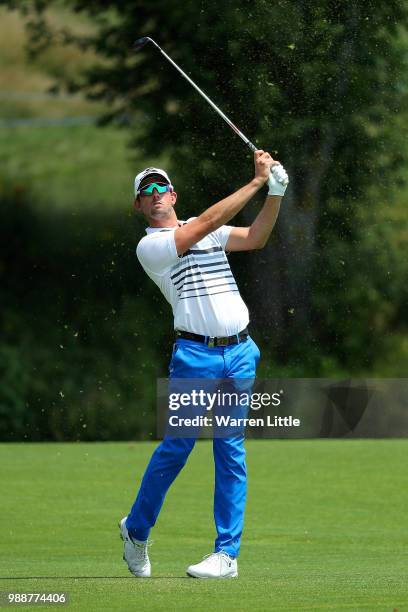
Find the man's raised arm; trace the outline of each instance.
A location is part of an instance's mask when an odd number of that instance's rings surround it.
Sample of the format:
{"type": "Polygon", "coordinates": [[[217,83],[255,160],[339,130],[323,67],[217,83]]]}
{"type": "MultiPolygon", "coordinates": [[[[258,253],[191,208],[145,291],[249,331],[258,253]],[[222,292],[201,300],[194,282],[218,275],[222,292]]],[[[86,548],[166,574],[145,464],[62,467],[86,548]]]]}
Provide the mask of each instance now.
{"type": "Polygon", "coordinates": [[[278,162],[274,162],[268,182],[268,193],[263,207],[253,222],[250,227],[233,227],[229,235],[225,250],[228,251],[242,251],[260,249],[266,245],[277,219],[279,213],[281,200],[285,192],[288,181],[287,173],[282,166],[278,162]]]}
{"type": "Polygon", "coordinates": [[[270,154],[261,150],[254,151],[255,175],[251,182],[241,188],[229,196],[210,207],[195,219],[177,229],[174,234],[177,253],[180,255],[186,251],[194,244],[210,233],[227,223],[237,214],[266,182],[270,174],[270,169],[274,161],[270,154]]]}

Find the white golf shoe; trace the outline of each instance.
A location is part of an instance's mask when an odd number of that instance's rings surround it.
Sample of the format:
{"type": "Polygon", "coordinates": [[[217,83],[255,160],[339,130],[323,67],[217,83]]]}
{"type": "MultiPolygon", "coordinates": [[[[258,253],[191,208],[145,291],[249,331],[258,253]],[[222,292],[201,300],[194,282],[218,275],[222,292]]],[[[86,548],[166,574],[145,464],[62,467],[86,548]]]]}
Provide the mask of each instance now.
{"type": "Polygon", "coordinates": [[[197,564],[189,566],[187,569],[187,573],[190,577],[199,578],[233,578],[238,577],[238,573],[237,560],[229,556],[226,552],[221,551],[212,553],[203,558],[203,561],[197,564]]]}
{"type": "Polygon", "coordinates": [[[151,565],[149,559],[147,548],[148,548],[148,542],[142,542],[131,538],[126,527],[126,521],[127,517],[125,517],[119,522],[120,535],[124,543],[124,547],[123,560],[127,563],[129,571],[136,577],[145,578],[151,576],[151,565]]]}

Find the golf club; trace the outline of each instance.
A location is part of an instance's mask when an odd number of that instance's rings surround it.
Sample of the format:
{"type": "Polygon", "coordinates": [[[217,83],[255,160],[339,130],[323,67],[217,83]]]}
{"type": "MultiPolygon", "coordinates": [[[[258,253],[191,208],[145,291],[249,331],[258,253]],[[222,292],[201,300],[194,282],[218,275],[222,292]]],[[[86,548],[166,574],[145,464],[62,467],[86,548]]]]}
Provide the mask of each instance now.
{"type": "Polygon", "coordinates": [[[213,102],[193,81],[162,49],[151,37],[144,37],[135,41],[134,46],[135,50],[139,50],[149,42],[153,44],[161,53],[180,73],[198,92],[212,107],[224,120],[230,127],[245,143],[252,151],[256,151],[257,147],[253,144],[213,102]]]}

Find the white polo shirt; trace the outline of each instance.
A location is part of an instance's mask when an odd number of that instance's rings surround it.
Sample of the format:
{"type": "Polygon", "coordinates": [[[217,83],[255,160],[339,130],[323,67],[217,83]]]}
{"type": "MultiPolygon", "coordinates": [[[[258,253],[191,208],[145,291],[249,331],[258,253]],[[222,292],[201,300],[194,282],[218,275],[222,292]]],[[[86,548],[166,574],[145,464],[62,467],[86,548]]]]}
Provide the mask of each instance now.
{"type": "Polygon", "coordinates": [[[222,226],[199,241],[182,255],[178,256],[173,232],[178,228],[146,228],[147,235],[138,242],[136,251],[138,259],[148,276],[156,283],[173,309],[174,329],[192,332],[197,334],[222,337],[236,334],[247,326],[249,321],[248,310],[240,294],[225,253],[225,248],[232,226],[222,226]]]}

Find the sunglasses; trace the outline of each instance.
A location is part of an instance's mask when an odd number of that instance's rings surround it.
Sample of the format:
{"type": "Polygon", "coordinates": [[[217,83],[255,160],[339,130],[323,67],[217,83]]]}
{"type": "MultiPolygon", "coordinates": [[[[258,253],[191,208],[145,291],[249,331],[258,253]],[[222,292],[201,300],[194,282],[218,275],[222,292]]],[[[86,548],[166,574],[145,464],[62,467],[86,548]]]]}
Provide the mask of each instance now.
{"type": "Polygon", "coordinates": [[[144,196],[153,194],[153,190],[156,189],[159,194],[162,194],[167,192],[171,192],[173,189],[172,185],[166,184],[154,183],[152,183],[140,189],[139,194],[139,195],[144,196]]]}

